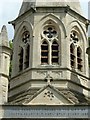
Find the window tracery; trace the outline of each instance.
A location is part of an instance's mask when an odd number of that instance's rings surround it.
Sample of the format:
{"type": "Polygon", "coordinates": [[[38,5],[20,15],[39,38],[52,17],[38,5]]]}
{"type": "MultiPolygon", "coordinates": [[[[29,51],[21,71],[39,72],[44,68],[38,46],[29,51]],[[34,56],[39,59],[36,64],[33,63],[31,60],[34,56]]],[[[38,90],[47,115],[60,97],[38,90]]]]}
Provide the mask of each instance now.
{"type": "Polygon", "coordinates": [[[82,50],[80,46],[81,45],[80,40],[80,38],[77,32],[76,31],[72,31],[70,35],[70,39],[71,43],[70,48],[70,60],[71,62],[70,63],[72,68],[76,68],[80,71],[82,71],[82,66],[83,68],[82,61],[83,61],[82,58],[82,50]]]}
{"type": "Polygon", "coordinates": [[[80,40],[79,39],[75,31],[72,31],[70,35],[71,41],[74,41],[72,42],[76,43],[80,40]]]}
{"type": "Polygon", "coordinates": [[[27,69],[29,66],[30,52],[30,34],[28,30],[27,30],[25,26],[24,25],[22,32],[23,30],[23,32],[21,36],[21,45],[18,47],[20,47],[19,60],[19,71],[22,71],[23,69],[27,69]]]}
{"type": "Polygon", "coordinates": [[[22,40],[25,44],[29,41],[30,37],[29,31],[25,31],[22,36],[22,40]]]}
{"type": "Polygon", "coordinates": [[[54,65],[55,64],[59,64],[59,45],[57,41],[58,41],[58,31],[56,27],[55,27],[53,22],[52,21],[48,21],[50,22],[47,22],[43,28],[41,35],[41,41],[45,41],[41,44],[41,64],[45,63],[50,65],[50,64],[54,65]]]}
{"type": "Polygon", "coordinates": [[[44,35],[48,38],[52,38],[56,36],[57,32],[53,26],[48,27],[50,26],[47,27],[43,29],[45,29],[43,32],[44,35]]]}

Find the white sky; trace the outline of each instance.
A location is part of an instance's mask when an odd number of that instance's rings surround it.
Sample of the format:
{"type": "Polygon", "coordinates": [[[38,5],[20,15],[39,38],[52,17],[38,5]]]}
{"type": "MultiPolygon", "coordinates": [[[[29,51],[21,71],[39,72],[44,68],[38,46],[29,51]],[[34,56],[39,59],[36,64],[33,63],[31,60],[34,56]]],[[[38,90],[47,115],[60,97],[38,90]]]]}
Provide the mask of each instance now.
{"type": "MultiPolygon", "coordinates": [[[[18,15],[21,5],[23,0],[0,0],[0,31],[2,27],[2,25],[6,24],[4,25],[6,25],[8,30],[9,40],[13,39],[13,29],[12,25],[9,25],[8,22],[14,20],[18,15]]],[[[83,12],[84,16],[88,18],[88,1],[90,0],[80,0],[81,7],[83,12]]]]}

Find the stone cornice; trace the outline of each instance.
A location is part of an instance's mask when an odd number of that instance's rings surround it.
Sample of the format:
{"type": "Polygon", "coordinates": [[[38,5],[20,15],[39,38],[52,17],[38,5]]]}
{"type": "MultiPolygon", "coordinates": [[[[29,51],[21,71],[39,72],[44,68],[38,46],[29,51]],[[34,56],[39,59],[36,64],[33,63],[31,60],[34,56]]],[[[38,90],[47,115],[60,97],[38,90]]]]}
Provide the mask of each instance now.
{"type": "Polygon", "coordinates": [[[74,17],[78,18],[80,20],[81,18],[81,22],[83,22],[87,27],[90,23],[90,20],[87,19],[83,16],[72,9],[68,6],[64,6],[58,7],[59,6],[53,7],[49,6],[51,7],[48,6],[48,7],[41,6],[43,7],[39,6],[38,7],[32,8],[31,8],[23,14],[15,19],[15,20],[8,22],[10,24],[15,25],[15,23],[25,15],[29,13],[30,13],[31,10],[31,14],[32,13],[36,12],[37,14],[37,9],[41,8],[44,9],[51,9],[49,8],[54,9],[55,8],[56,10],[56,8],[60,10],[57,12],[61,12],[59,11],[63,9],[66,14],[69,14],[73,16],[74,17]]]}
{"type": "Polygon", "coordinates": [[[47,70],[45,71],[49,70],[53,70],[51,71],[56,70],[56,71],[59,70],[59,71],[66,70],[71,71],[71,72],[81,76],[82,77],[86,78],[86,79],[90,80],[90,78],[85,76],[86,75],[82,75],[82,73],[79,73],[74,70],[73,70],[69,68],[63,68],[59,66],[55,67],[51,66],[51,68],[49,65],[48,67],[44,67],[32,68],[28,69],[24,71],[23,71],[17,75],[11,78],[10,80],[11,80],[17,77],[21,77],[19,76],[27,72],[37,70],[35,71],[39,70],[43,71],[41,70],[47,70]]]}

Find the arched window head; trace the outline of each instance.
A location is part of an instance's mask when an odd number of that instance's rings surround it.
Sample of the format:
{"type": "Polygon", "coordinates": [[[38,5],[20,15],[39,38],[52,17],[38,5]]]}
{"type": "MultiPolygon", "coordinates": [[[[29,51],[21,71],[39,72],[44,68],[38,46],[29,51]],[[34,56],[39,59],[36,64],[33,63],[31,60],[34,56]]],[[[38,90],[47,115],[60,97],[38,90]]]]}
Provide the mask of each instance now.
{"type": "Polygon", "coordinates": [[[21,43],[19,47],[20,47],[19,60],[19,71],[21,71],[29,67],[29,63],[30,51],[30,33],[24,25],[21,33],[21,43]]]}
{"type": "Polygon", "coordinates": [[[77,50],[77,69],[81,71],[82,69],[82,51],[80,47],[78,47],[77,50]]]}
{"type": "Polygon", "coordinates": [[[24,65],[25,63],[25,69],[29,67],[29,55],[30,51],[29,53],[30,49],[30,45],[28,44],[26,47],[25,56],[25,60],[24,65]]]}
{"type": "Polygon", "coordinates": [[[70,59],[71,67],[74,68],[75,68],[75,49],[74,44],[71,44],[70,47],[70,59]]]}
{"type": "Polygon", "coordinates": [[[45,41],[44,41],[41,46],[41,64],[48,64],[48,43],[45,41]]]}
{"type": "Polygon", "coordinates": [[[22,35],[22,40],[25,44],[30,41],[30,35],[29,31],[24,31],[24,33],[22,35]]]}
{"type": "Polygon", "coordinates": [[[71,31],[70,38],[71,45],[70,46],[70,57],[71,67],[77,68],[79,71],[82,71],[82,66],[83,68],[82,61],[82,49],[81,51],[82,45],[82,41],[81,37],[82,39],[79,29],[77,27],[73,27],[73,30],[71,31]]]}
{"type": "Polygon", "coordinates": [[[59,48],[60,50],[59,45],[58,43],[60,43],[60,37],[61,33],[60,35],[60,30],[58,26],[58,24],[57,24],[53,21],[51,20],[49,20],[45,22],[42,27],[42,31],[40,35],[41,35],[41,43],[42,41],[41,50],[41,62],[42,64],[55,65],[59,64],[59,48]]]}
{"type": "Polygon", "coordinates": [[[70,39],[73,43],[77,43],[79,40],[79,39],[78,35],[76,31],[72,31],[70,35],[70,39]]]}
{"type": "Polygon", "coordinates": [[[59,46],[57,42],[55,40],[52,44],[52,64],[59,64],[59,46]]]}
{"type": "Polygon", "coordinates": [[[24,48],[20,47],[19,60],[19,71],[22,71],[23,69],[23,49],[24,48]]]}

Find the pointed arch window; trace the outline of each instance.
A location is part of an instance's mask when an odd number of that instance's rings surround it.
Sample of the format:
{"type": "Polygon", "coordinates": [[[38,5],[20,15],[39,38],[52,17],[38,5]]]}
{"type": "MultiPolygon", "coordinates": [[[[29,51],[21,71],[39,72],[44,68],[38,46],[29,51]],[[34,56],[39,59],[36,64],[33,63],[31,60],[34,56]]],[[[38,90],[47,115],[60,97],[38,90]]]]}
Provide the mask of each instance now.
{"type": "Polygon", "coordinates": [[[57,42],[55,40],[52,44],[52,64],[58,64],[59,62],[59,53],[58,55],[59,51],[59,46],[57,42]]]}
{"type": "Polygon", "coordinates": [[[29,67],[29,55],[30,51],[29,53],[30,49],[30,45],[28,44],[26,48],[25,57],[25,69],[29,67]]]}
{"type": "Polygon", "coordinates": [[[21,45],[18,47],[20,47],[19,60],[19,71],[23,71],[21,70],[28,68],[29,66],[30,50],[30,33],[24,25],[23,30],[23,31],[21,35],[21,45]]]}
{"type": "Polygon", "coordinates": [[[19,71],[22,71],[23,69],[23,48],[21,46],[19,56],[19,71]]]}
{"type": "Polygon", "coordinates": [[[44,41],[41,46],[41,64],[48,64],[48,43],[45,41],[44,41]]]}
{"type": "Polygon", "coordinates": [[[78,70],[80,70],[81,72],[82,68],[82,51],[80,47],[78,47],[77,50],[77,66],[78,70]]]}
{"type": "Polygon", "coordinates": [[[71,44],[70,47],[70,57],[71,67],[74,68],[75,66],[75,53],[74,48],[75,50],[74,44],[71,44]]]}
{"type": "Polygon", "coordinates": [[[82,50],[80,45],[82,45],[82,43],[79,31],[77,29],[77,32],[75,28],[74,30],[71,31],[70,38],[71,43],[70,48],[70,57],[71,63],[71,67],[76,68],[78,69],[76,70],[82,71],[83,66],[82,63],[83,59],[82,61],[82,50]]]}
{"type": "Polygon", "coordinates": [[[47,20],[43,26],[42,31],[40,35],[41,35],[41,42],[43,42],[41,45],[41,62],[42,66],[44,64],[53,65],[57,65],[55,66],[59,65],[60,62],[59,57],[60,54],[59,53],[60,46],[59,48],[60,40],[60,31],[57,24],[53,21],[52,20],[48,20],[48,22],[47,20]]]}

